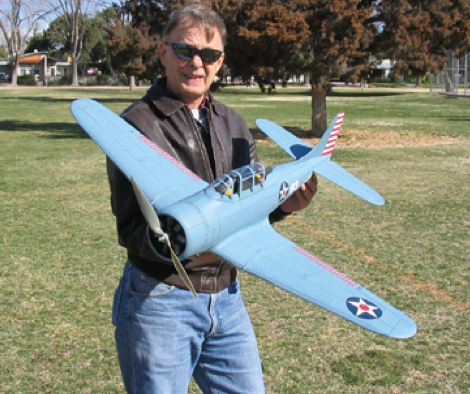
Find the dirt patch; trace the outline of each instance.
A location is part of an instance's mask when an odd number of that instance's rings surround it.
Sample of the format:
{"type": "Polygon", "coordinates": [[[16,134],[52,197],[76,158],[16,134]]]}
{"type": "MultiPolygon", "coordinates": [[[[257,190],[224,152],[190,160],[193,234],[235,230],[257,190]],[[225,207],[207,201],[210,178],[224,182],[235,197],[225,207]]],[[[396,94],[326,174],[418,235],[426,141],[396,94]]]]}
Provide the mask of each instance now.
{"type": "MultiPolygon", "coordinates": [[[[375,131],[353,130],[347,130],[342,134],[338,140],[337,147],[362,147],[366,148],[387,147],[406,147],[429,146],[458,143],[460,140],[459,138],[430,135],[414,132],[407,132],[407,133],[392,131],[375,131]]],[[[308,143],[313,142],[314,144],[314,138],[308,143]]]]}
{"type": "MultiPolygon", "coordinates": [[[[431,146],[451,144],[461,143],[462,139],[454,137],[447,137],[431,135],[427,135],[422,133],[414,132],[378,131],[356,130],[350,129],[341,133],[337,142],[336,146],[340,148],[344,147],[357,148],[382,148],[431,146]]],[[[320,141],[316,138],[300,138],[311,146],[315,146],[320,141]]],[[[269,139],[261,138],[263,139],[257,139],[257,143],[264,144],[275,144],[269,139]]]]}

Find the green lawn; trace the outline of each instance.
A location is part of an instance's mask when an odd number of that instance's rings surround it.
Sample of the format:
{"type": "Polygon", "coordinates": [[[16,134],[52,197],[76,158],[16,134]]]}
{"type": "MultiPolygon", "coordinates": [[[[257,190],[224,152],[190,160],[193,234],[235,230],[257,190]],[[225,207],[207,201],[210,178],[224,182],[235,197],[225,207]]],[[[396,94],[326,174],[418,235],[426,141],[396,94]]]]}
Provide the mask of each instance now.
{"type": "MultiPolygon", "coordinates": [[[[277,225],[277,229],[303,247],[409,314],[418,323],[418,334],[408,341],[398,341],[372,334],[253,277],[241,274],[244,297],[258,336],[268,393],[362,393],[395,393],[450,394],[470,392],[469,351],[470,275],[468,267],[470,244],[470,116],[469,99],[447,99],[442,96],[389,89],[370,89],[363,92],[352,89],[333,90],[327,100],[329,120],[340,110],[345,111],[344,133],[333,159],[383,194],[388,203],[383,207],[371,206],[322,179],[313,204],[306,210],[277,225]]],[[[73,98],[93,97],[118,113],[146,91],[142,88],[131,93],[125,88],[0,88],[0,289],[0,394],[34,393],[124,393],[114,346],[110,312],[112,299],[125,259],[124,250],[117,245],[114,221],[110,211],[104,155],[76,124],[68,109],[73,98]]],[[[253,130],[256,117],[270,118],[306,138],[310,120],[309,90],[302,88],[279,89],[274,96],[261,95],[258,89],[226,88],[216,96],[239,111],[253,130]]],[[[286,154],[265,139],[258,144],[262,161],[271,164],[287,160],[286,154]]],[[[192,384],[190,393],[200,393],[192,384]]]]}

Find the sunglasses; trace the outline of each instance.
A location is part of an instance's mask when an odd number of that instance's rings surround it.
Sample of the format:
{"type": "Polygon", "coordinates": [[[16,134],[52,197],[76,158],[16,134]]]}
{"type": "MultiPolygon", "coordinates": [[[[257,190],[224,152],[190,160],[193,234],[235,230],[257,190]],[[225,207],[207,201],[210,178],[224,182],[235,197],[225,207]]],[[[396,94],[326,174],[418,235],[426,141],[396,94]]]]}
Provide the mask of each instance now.
{"type": "Polygon", "coordinates": [[[224,52],[215,49],[209,48],[198,49],[190,45],[176,43],[164,42],[165,45],[171,46],[176,56],[183,60],[192,60],[195,55],[197,55],[201,58],[203,62],[208,63],[213,63],[217,61],[221,56],[224,52]]]}

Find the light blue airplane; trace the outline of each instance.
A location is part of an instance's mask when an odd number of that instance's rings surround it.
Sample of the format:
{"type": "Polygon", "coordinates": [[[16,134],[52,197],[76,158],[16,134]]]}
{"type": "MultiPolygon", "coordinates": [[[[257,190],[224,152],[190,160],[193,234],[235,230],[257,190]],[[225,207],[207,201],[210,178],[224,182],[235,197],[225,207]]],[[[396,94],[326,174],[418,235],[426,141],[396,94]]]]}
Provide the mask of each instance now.
{"type": "Polygon", "coordinates": [[[418,330],[412,319],[354,281],[276,232],[269,223],[268,215],[294,193],[315,173],[320,175],[373,204],[382,205],[386,202],[380,195],[330,159],[343,121],[343,112],[337,115],[317,146],[313,148],[281,127],[267,120],[257,120],[257,126],[296,160],[269,168],[258,162],[236,169],[208,184],[109,109],[90,99],[80,99],[72,103],[71,110],[78,123],[132,182],[144,216],[150,227],[160,238],[154,251],[165,259],[173,262],[181,277],[195,293],[180,260],[205,252],[212,252],[239,269],[248,272],[371,331],[394,338],[410,338],[418,330]]]}

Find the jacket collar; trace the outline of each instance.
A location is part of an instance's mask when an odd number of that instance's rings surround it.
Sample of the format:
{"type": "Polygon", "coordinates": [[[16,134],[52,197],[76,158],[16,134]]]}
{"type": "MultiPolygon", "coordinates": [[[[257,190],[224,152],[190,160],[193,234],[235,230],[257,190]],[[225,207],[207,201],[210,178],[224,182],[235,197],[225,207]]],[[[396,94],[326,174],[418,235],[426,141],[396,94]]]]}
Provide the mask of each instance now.
{"type": "MultiPolygon", "coordinates": [[[[185,106],[185,103],[183,102],[167,88],[167,80],[165,76],[157,79],[153,85],[148,90],[146,95],[152,102],[158,110],[168,117],[170,116],[185,106]]],[[[203,107],[212,109],[216,115],[224,116],[226,112],[225,106],[218,101],[207,91],[203,107]]]]}

